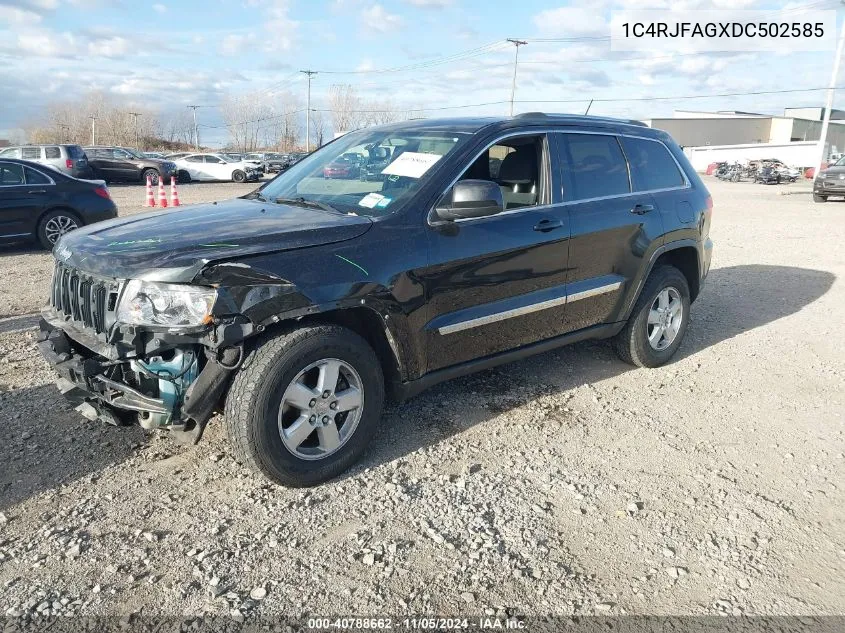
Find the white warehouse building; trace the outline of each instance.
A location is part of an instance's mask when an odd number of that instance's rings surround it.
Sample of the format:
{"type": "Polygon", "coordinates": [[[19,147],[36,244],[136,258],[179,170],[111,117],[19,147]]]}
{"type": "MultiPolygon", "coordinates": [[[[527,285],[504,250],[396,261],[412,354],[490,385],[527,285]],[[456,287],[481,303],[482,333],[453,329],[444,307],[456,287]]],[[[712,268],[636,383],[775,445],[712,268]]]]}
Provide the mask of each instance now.
{"type": "MultiPolygon", "coordinates": [[[[704,170],[710,162],[731,161],[743,161],[767,158],[776,158],[787,164],[799,167],[809,167],[814,165],[817,158],[824,108],[786,108],[783,116],[734,111],[704,112],[683,110],[674,112],[673,118],[657,118],[643,121],[651,127],[666,130],[683,148],[696,170],[704,170]]],[[[845,151],[845,111],[832,110],[827,139],[828,154],[845,151]]]]}

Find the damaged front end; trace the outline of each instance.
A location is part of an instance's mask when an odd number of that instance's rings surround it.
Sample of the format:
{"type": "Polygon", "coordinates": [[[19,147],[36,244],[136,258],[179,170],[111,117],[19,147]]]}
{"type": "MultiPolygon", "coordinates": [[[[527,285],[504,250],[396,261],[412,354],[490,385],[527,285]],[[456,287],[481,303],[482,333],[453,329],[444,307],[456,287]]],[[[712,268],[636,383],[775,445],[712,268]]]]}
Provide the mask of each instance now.
{"type": "Polygon", "coordinates": [[[96,277],[58,262],[55,270],[49,305],[42,312],[39,341],[40,351],[59,373],[58,387],[84,416],[117,425],[138,423],[145,429],[165,429],[189,434],[197,441],[223,394],[230,376],[243,359],[243,340],[255,331],[249,319],[240,315],[217,315],[212,312],[217,290],[208,287],[174,286],[181,295],[179,309],[188,315],[168,311],[167,285],[96,277]],[[202,293],[214,297],[203,299],[202,293]]]}

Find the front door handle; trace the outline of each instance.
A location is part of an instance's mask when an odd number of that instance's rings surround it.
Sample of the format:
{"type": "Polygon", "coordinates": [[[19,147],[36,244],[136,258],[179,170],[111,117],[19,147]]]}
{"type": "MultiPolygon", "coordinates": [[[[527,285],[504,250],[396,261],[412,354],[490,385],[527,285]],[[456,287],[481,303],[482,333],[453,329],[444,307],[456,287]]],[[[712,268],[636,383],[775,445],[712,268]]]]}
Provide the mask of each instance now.
{"type": "Polygon", "coordinates": [[[650,204],[637,204],[631,209],[631,213],[638,215],[643,215],[649,212],[654,210],[654,206],[650,204]]]}
{"type": "Polygon", "coordinates": [[[46,190],[42,189],[37,189],[39,190],[29,190],[28,193],[31,194],[41,194],[46,193],[46,190]]]}
{"type": "Polygon", "coordinates": [[[534,231],[544,232],[548,232],[563,226],[563,222],[559,220],[547,219],[543,219],[537,224],[533,228],[534,231]]]}

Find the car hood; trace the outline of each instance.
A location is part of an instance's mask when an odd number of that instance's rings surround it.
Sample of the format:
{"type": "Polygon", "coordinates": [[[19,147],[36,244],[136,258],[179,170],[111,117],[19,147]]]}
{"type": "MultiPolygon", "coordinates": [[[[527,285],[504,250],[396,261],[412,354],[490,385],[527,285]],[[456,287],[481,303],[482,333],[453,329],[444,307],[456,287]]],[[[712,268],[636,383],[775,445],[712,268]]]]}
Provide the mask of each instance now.
{"type": "Polygon", "coordinates": [[[348,240],[364,234],[372,225],[372,220],[361,216],[336,214],[319,210],[244,199],[236,199],[220,203],[197,205],[171,211],[123,217],[91,225],[67,234],[55,245],[54,254],[58,260],[96,275],[120,278],[140,278],[158,281],[188,282],[209,262],[235,259],[242,256],[316,246],[348,240]]]}

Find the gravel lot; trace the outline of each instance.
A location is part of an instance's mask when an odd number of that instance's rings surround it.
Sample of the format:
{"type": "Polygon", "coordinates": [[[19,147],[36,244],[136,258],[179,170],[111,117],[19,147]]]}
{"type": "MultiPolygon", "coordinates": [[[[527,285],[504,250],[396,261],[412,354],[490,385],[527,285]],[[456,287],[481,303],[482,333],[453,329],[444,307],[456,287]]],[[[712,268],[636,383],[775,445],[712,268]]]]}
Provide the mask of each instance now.
{"type": "MultiPolygon", "coordinates": [[[[145,436],[138,428],[116,429],[90,423],[66,407],[34,345],[31,317],[0,320],[0,578],[0,614],[229,614],[233,616],[380,614],[845,614],[845,406],[845,282],[845,203],[812,204],[806,182],[783,189],[706,180],[714,197],[714,268],[694,309],[688,335],[675,362],[658,370],[633,369],[618,361],[604,342],[581,344],[439,386],[387,412],[382,430],[363,464],[339,480],[305,492],[276,487],[232,462],[225,438],[214,420],[199,447],[180,447],[164,435],[145,436]]],[[[0,252],[0,315],[27,315],[42,305],[49,280],[50,256],[32,249],[0,252]]],[[[252,185],[185,185],[179,192],[186,203],[230,197],[250,191],[252,185]]],[[[142,187],[113,188],[122,213],[141,212],[142,187]]]]}

